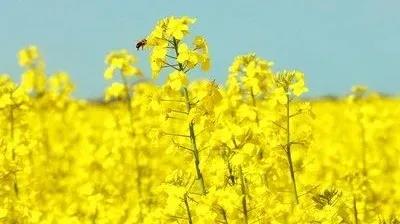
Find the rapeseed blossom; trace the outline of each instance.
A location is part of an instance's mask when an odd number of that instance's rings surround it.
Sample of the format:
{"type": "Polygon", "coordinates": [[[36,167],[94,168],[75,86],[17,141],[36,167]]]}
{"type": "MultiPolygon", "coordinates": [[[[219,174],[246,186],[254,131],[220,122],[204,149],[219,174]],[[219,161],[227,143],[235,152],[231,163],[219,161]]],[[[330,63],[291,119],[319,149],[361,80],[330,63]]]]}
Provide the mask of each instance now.
{"type": "Polygon", "coordinates": [[[150,50],[150,65],[153,79],[165,74],[165,82],[159,84],[142,79],[141,70],[135,66],[136,58],[126,50],[113,51],[106,56],[104,78],[111,81],[104,91],[104,100],[93,101],[73,98],[74,84],[67,71],[47,73],[44,58],[36,46],[29,46],[18,52],[18,61],[23,69],[21,83],[16,82],[7,74],[0,74],[0,223],[189,223],[193,224],[228,223],[400,223],[399,205],[400,165],[398,161],[400,114],[399,98],[382,96],[363,85],[354,86],[344,98],[307,100],[302,97],[308,92],[306,75],[297,70],[274,71],[273,63],[253,53],[237,56],[227,70],[228,79],[224,85],[208,79],[193,80],[193,75],[207,73],[211,63],[207,41],[203,36],[196,36],[191,40],[190,30],[196,20],[188,17],[168,17],[159,21],[149,35],[144,50],[150,50]]]}

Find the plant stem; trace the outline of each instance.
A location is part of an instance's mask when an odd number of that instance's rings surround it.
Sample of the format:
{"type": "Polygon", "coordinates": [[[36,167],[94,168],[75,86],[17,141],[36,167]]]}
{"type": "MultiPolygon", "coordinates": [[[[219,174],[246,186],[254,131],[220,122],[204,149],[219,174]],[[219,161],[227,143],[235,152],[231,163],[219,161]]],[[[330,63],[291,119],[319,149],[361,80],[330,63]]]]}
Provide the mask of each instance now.
{"type": "Polygon", "coordinates": [[[242,201],[242,210],[244,218],[243,222],[244,224],[248,224],[248,212],[246,196],[246,189],[245,182],[243,174],[242,169],[243,168],[239,167],[239,172],[241,185],[242,201]]]}
{"type": "Polygon", "coordinates": [[[295,176],[293,163],[292,158],[291,149],[290,120],[290,99],[289,95],[287,95],[286,110],[286,125],[287,123],[286,130],[287,136],[286,147],[286,153],[289,165],[290,176],[293,188],[293,191],[295,204],[299,204],[297,189],[295,176]]]}
{"type": "Polygon", "coordinates": [[[188,199],[187,193],[185,193],[184,196],[184,202],[188,218],[188,220],[189,224],[193,224],[192,217],[190,210],[189,204],[188,201],[187,197],[188,199]]]}
{"type": "Polygon", "coordinates": [[[354,220],[355,224],[356,224],[360,223],[358,221],[358,214],[357,207],[356,198],[354,194],[353,197],[353,206],[354,220]]]}
{"type": "MultiPolygon", "coordinates": [[[[15,136],[14,130],[15,128],[14,119],[15,121],[14,116],[14,107],[12,106],[10,106],[9,120],[10,122],[10,138],[12,142],[14,139],[14,134],[15,136]]],[[[13,161],[16,159],[15,149],[16,148],[12,147],[11,152],[11,157],[13,161]]]]}
{"type": "MultiPolygon", "coordinates": [[[[173,46],[175,51],[176,57],[177,59],[179,55],[178,48],[178,40],[175,38],[173,38],[173,46]]],[[[179,64],[178,62],[179,70],[183,72],[184,70],[183,66],[180,62],[179,64]]]]}
{"type": "Polygon", "coordinates": [[[223,218],[224,224],[228,224],[227,214],[226,213],[225,209],[221,207],[221,213],[223,218]]]}
{"type": "Polygon", "coordinates": [[[231,181],[232,185],[235,185],[235,176],[234,176],[232,167],[230,163],[229,159],[227,159],[228,175],[229,173],[228,179],[231,181]]]}
{"type": "MultiPolygon", "coordinates": [[[[14,161],[16,160],[16,156],[14,140],[15,132],[15,118],[14,109],[15,109],[13,105],[11,105],[10,108],[9,118],[10,124],[10,138],[12,142],[11,155],[12,161],[14,161]]],[[[17,180],[17,176],[18,175],[14,174],[14,180],[13,187],[16,198],[19,194],[19,189],[17,180]]]]}
{"type": "MultiPolygon", "coordinates": [[[[197,180],[200,182],[200,186],[203,194],[207,194],[207,189],[206,191],[205,183],[200,167],[200,161],[199,152],[197,146],[195,133],[194,128],[194,123],[191,121],[190,120],[189,127],[189,134],[191,142],[192,147],[192,151],[194,159],[196,172],[197,176],[197,180]]],[[[188,113],[190,112],[191,108],[189,98],[188,91],[186,87],[183,88],[183,89],[187,107],[188,113]]]]}
{"type": "MultiPolygon", "coordinates": [[[[193,121],[190,121],[188,126],[189,130],[189,134],[192,147],[192,152],[194,159],[195,167],[196,171],[197,179],[200,183],[201,190],[203,194],[203,195],[207,194],[207,189],[206,191],[205,183],[200,167],[200,161],[199,152],[197,146],[194,125],[193,121]]],[[[189,114],[191,110],[191,102],[189,96],[188,89],[185,87],[183,87],[183,92],[185,99],[187,114],[189,114]]],[[[173,39],[173,46],[175,51],[176,57],[177,59],[179,55],[178,48],[178,42],[179,41],[174,38],[173,39]]],[[[178,63],[179,69],[179,71],[184,71],[184,66],[180,63],[178,63]]]]}
{"type": "MultiPolygon", "coordinates": [[[[254,108],[256,108],[256,101],[253,89],[251,87],[250,92],[252,100],[252,105],[253,103],[254,108]]],[[[256,112],[256,118],[257,126],[259,126],[259,117],[257,111],[256,112]]]]}

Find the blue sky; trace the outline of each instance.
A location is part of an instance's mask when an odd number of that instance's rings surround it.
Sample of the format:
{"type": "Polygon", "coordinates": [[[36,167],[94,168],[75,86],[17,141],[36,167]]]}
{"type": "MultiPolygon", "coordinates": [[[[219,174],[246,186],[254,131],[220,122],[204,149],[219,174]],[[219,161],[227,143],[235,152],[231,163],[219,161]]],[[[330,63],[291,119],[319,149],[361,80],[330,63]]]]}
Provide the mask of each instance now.
{"type": "Polygon", "coordinates": [[[311,96],[346,93],[353,84],[366,84],[372,89],[392,94],[400,94],[400,76],[398,67],[400,58],[400,0],[262,0],[230,1],[205,0],[201,1],[163,0],[67,0],[63,1],[45,0],[0,0],[0,73],[10,73],[17,81],[22,70],[18,67],[16,55],[18,50],[30,44],[36,44],[41,50],[46,60],[49,74],[60,70],[69,72],[77,87],[75,96],[89,98],[100,97],[107,82],[103,80],[104,58],[109,51],[122,48],[127,48],[138,56],[140,67],[149,75],[148,52],[137,52],[134,48],[134,43],[149,33],[159,19],[171,15],[196,17],[197,21],[192,30],[193,34],[204,35],[208,40],[212,59],[213,67],[209,74],[194,73],[194,78],[207,77],[224,83],[227,73],[227,69],[236,55],[252,52],[275,63],[275,69],[299,69],[305,73],[311,96]]]}

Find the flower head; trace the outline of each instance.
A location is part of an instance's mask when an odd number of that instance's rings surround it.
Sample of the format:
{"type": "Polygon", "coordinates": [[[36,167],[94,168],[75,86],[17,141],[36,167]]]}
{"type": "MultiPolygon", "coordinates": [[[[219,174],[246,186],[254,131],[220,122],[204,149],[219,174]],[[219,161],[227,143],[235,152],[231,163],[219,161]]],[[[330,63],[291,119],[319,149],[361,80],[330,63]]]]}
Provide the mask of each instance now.
{"type": "Polygon", "coordinates": [[[112,78],[116,70],[120,71],[122,75],[127,76],[139,76],[143,73],[136,67],[132,65],[136,62],[136,58],[126,50],[118,50],[120,51],[115,51],[108,54],[105,60],[105,62],[108,66],[104,73],[104,78],[108,80],[112,78]]]}

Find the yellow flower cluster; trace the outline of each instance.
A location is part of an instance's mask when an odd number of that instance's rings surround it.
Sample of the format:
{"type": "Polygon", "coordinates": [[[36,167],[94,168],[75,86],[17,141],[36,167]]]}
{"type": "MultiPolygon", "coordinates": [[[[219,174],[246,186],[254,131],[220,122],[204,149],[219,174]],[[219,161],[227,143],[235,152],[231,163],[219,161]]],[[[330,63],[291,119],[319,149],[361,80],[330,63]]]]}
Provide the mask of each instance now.
{"type": "Polygon", "coordinates": [[[122,75],[127,77],[136,75],[137,76],[141,75],[141,73],[139,69],[133,66],[136,60],[135,57],[125,50],[121,50],[113,52],[112,52],[107,55],[105,62],[108,66],[104,74],[104,78],[108,80],[112,79],[114,75],[116,70],[120,70],[119,71],[122,75]]]}
{"type": "Polygon", "coordinates": [[[44,61],[37,47],[29,46],[17,55],[24,70],[22,82],[17,84],[7,75],[0,75],[0,223],[63,223],[67,224],[94,223],[100,224],[117,223],[187,223],[191,224],[230,223],[338,223],[399,223],[400,191],[400,164],[398,160],[400,141],[399,99],[383,97],[363,86],[355,86],[346,98],[305,101],[301,96],[308,91],[303,73],[299,71],[274,71],[272,63],[252,53],[236,57],[229,69],[226,84],[220,85],[210,80],[190,81],[191,71],[208,70],[209,62],[208,48],[204,38],[195,36],[192,48],[185,42],[194,19],[169,17],[158,23],[147,39],[146,49],[152,52],[150,58],[154,78],[164,69],[169,77],[160,85],[138,79],[141,72],[135,65],[135,57],[126,50],[115,51],[106,56],[104,78],[113,80],[107,88],[102,102],[78,100],[71,97],[74,86],[67,73],[59,71],[49,76],[45,70],[44,61]]]}
{"type": "Polygon", "coordinates": [[[208,48],[206,40],[200,36],[195,36],[193,43],[193,47],[188,46],[188,44],[183,42],[183,40],[189,33],[189,26],[195,22],[195,19],[187,17],[175,18],[177,17],[168,17],[158,22],[158,23],[154,29],[147,38],[147,44],[152,50],[150,58],[151,67],[153,78],[157,77],[163,68],[169,67],[173,67],[181,70],[187,72],[199,64],[202,71],[207,71],[211,68],[208,48]],[[170,62],[172,58],[172,62],[170,62]]]}

